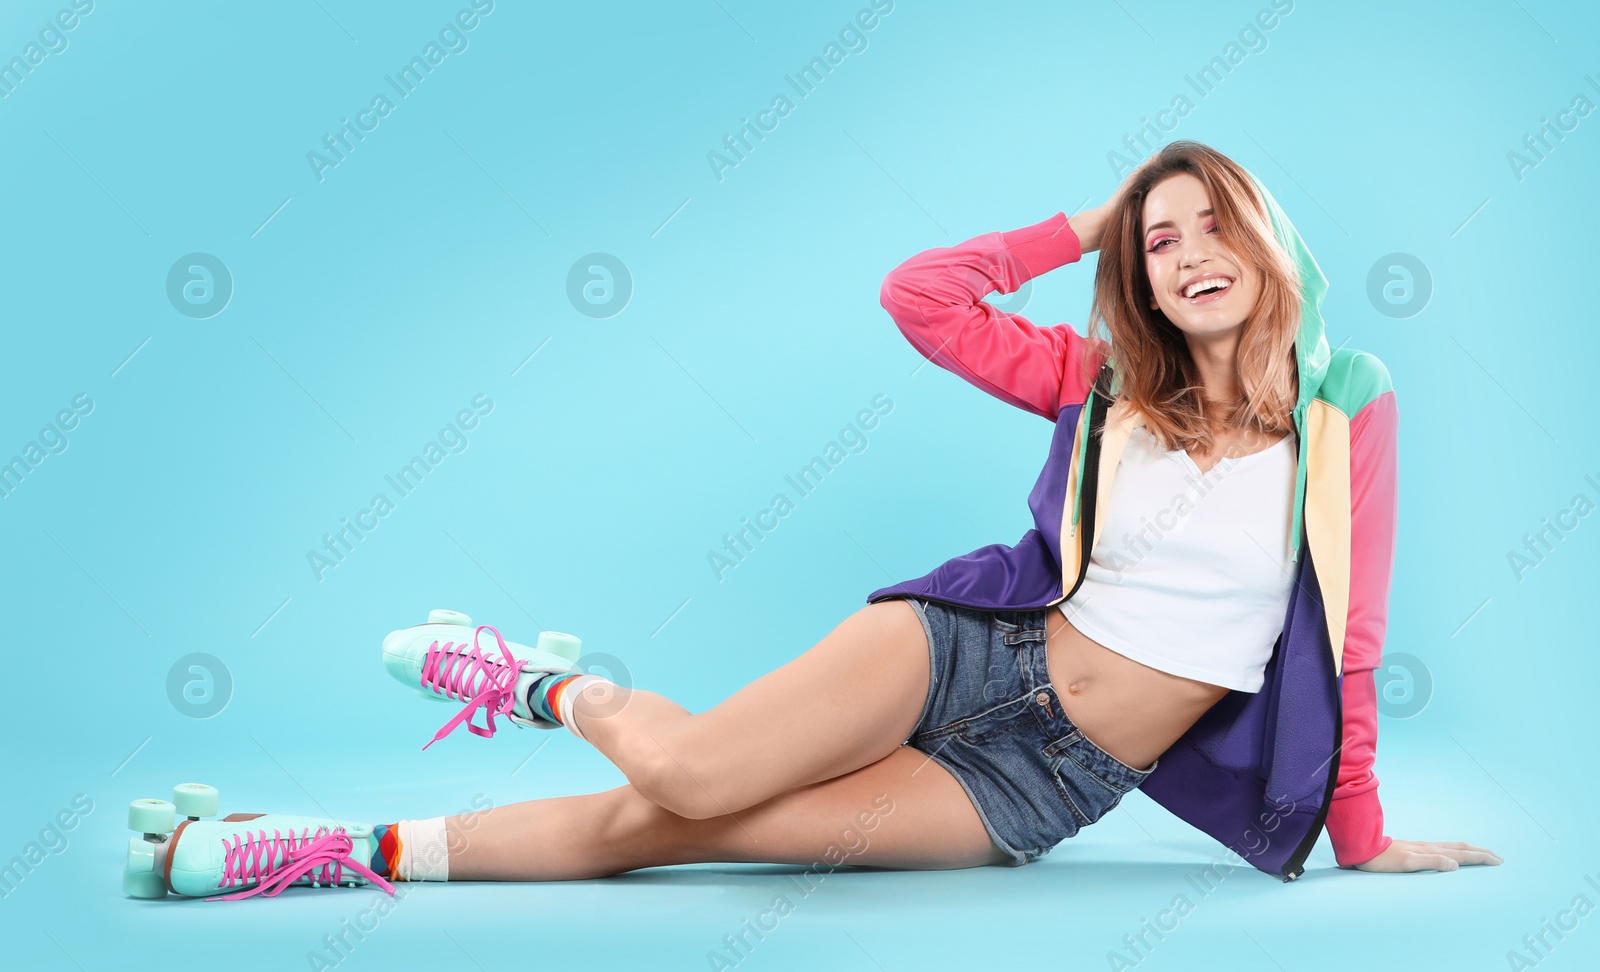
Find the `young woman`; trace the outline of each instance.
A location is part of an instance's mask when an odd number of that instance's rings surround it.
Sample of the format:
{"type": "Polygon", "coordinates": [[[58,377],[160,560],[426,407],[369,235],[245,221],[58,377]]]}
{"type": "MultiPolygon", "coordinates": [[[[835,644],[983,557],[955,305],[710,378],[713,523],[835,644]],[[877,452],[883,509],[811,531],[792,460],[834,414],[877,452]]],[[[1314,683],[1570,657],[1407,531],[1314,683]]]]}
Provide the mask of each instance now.
{"type": "Polygon", "coordinates": [[[529,650],[448,611],[385,639],[385,665],[403,682],[467,704],[441,735],[485,708],[491,735],[494,717],[578,734],[619,767],[630,783],[614,790],[387,826],[253,822],[190,823],[155,853],[167,887],[189,894],[323,881],[582,879],[683,862],[761,862],[935,869],[1029,863],[1104,814],[1137,787],[1265,872],[1292,881],[1324,828],[1340,865],[1371,871],[1416,871],[1501,862],[1493,852],[1464,843],[1394,840],[1385,835],[1372,767],[1376,727],[1374,673],[1381,656],[1395,527],[1396,413],[1387,370],[1370,354],[1328,348],[1319,311],[1327,280],[1266,188],[1237,164],[1202,144],[1176,141],[1150,158],[1099,208],[917,254],[887,275],[882,302],[918,351],[992,395],[1057,423],[1050,455],[1029,500],[1037,525],[1016,546],[989,545],[879,592],[810,650],[703,713],[574,670],[575,642],[549,631],[529,650]],[[1086,340],[1065,323],[1043,328],[982,300],[1100,249],[1091,321],[1104,335],[1086,340]]]}

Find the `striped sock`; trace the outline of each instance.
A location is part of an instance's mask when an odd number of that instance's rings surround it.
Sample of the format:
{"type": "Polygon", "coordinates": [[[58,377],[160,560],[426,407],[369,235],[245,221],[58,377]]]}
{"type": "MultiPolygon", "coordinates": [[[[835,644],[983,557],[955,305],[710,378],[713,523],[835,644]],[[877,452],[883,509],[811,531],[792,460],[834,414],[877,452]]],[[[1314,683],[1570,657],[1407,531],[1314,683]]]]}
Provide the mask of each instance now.
{"type": "Polygon", "coordinates": [[[567,728],[576,736],[583,738],[573,722],[573,706],[580,692],[590,684],[607,682],[597,675],[568,672],[548,674],[530,685],[526,698],[529,710],[536,716],[567,728]]]}
{"type": "Polygon", "coordinates": [[[370,869],[389,880],[394,881],[399,879],[399,864],[401,852],[398,823],[376,825],[373,830],[377,843],[377,848],[369,864],[370,869]]]}
{"type": "Polygon", "coordinates": [[[389,881],[448,881],[448,842],[444,816],[422,820],[410,820],[375,826],[374,835],[377,839],[377,848],[368,867],[389,881]]]}
{"type": "Polygon", "coordinates": [[[579,677],[581,673],[566,672],[547,674],[529,687],[527,698],[530,709],[535,716],[559,724],[564,724],[561,715],[559,699],[566,686],[579,677]]]}

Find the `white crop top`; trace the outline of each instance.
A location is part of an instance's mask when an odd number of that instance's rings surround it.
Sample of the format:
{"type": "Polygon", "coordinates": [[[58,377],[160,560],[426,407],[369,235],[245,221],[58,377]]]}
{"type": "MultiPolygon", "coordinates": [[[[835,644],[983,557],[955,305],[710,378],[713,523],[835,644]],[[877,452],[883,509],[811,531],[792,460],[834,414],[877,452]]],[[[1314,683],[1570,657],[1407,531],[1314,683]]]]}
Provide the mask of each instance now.
{"type": "Polygon", "coordinates": [[[1222,459],[1203,475],[1185,451],[1165,451],[1142,425],[1132,432],[1117,466],[1110,495],[1101,505],[1100,533],[1079,589],[1059,608],[1086,637],[1129,658],[1163,671],[1244,692],[1257,692],[1283,624],[1295,574],[1288,547],[1297,456],[1293,432],[1266,449],[1245,456],[1222,459]]]}

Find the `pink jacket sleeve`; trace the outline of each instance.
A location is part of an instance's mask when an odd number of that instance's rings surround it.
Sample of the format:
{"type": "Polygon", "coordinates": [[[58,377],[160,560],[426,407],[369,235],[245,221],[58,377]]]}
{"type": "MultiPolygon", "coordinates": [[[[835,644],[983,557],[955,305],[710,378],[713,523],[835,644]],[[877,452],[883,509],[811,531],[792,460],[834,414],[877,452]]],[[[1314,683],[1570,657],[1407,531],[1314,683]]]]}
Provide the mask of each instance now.
{"type": "Polygon", "coordinates": [[[1003,401],[1055,421],[1063,406],[1085,401],[1100,357],[1085,365],[1089,342],[1066,323],[1040,328],[1021,315],[1005,313],[982,299],[989,292],[1013,293],[1031,278],[1081,258],[1081,243],[1062,212],[1039,223],[1013,231],[988,233],[953,246],[933,248],[917,254],[890,271],[881,288],[881,301],[907,339],[924,357],[1003,401]]]}
{"type": "Polygon", "coordinates": [[[1351,421],[1351,563],[1350,596],[1343,654],[1343,735],[1338,778],[1325,824],[1339,865],[1348,867],[1370,860],[1393,843],[1384,833],[1384,821],[1373,767],[1376,746],[1377,714],[1374,671],[1380,664],[1384,643],[1397,521],[1397,412],[1393,390],[1384,392],[1361,409],[1351,421]]]}

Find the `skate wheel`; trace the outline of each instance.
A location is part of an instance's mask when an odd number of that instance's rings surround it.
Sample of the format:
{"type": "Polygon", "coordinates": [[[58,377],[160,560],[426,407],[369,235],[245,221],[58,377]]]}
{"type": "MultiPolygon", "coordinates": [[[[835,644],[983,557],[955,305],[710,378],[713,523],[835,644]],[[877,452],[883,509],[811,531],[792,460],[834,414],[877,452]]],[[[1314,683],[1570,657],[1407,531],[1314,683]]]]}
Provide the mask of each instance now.
{"type": "Polygon", "coordinates": [[[174,787],[172,802],[177,815],[192,818],[214,816],[217,812],[219,795],[217,789],[208,785],[199,783],[180,783],[174,787]]]}
{"type": "Polygon", "coordinates": [[[155,871],[155,845],[139,836],[130,839],[123,879],[124,894],[134,898],[155,899],[164,897],[167,892],[162,876],[155,871]]]}
{"type": "Polygon", "coordinates": [[[473,622],[469,616],[460,612],[446,609],[435,609],[429,612],[428,623],[433,624],[451,624],[471,627],[473,622]]]}
{"type": "Polygon", "coordinates": [[[172,803],[162,800],[145,798],[132,801],[129,806],[128,823],[129,829],[141,834],[170,834],[175,828],[176,809],[172,803]]]}
{"type": "Polygon", "coordinates": [[[538,650],[549,652],[570,662],[576,664],[581,653],[582,643],[581,639],[573,635],[555,631],[542,631],[539,636],[536,646],[538,650]]]}

